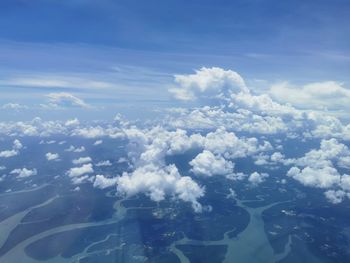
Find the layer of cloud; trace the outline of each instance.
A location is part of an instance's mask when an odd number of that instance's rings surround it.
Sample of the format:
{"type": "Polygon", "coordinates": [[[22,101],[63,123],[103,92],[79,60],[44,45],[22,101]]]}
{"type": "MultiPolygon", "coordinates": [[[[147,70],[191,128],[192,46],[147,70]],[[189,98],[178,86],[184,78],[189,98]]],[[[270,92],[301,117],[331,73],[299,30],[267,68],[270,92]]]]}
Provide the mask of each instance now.
{"type": "MultiPolygon", "coordinates": [[[[245,85],[243,89],[235,88],[230,88],[227,95],[222,97],[222,90],[227,90],[226,79],[232,72],[221,69],[212,68],[198,71],[194,75],[181,75],[180,87],[176,88],[181,95],[174,97],[181,98],[194,89],[201,93],[205,94],[207,87],[213,85],[214,89],[210,89],[213,93],[209,97],[218,99],[215,107],[212,102],[208,107],[208,99],[202,101],[206,106],[193,109],[183,109],[170,113],[168,118],[164,122],[165,125],[178,128],[203,129],[211,129],[222,126],[228,129],[252,133],[267,134],[286,134],[292,137],[298,136],[303,137],[317,137],[324,138],[335,137],[350,140],[350,124],[345,125],[339,121],[336,117],[322,113],[313,111],[304,111],[296,108],[289,104],[283,104],[274,100],[267,94],[259,95],[253,94],[251,90],[245,85]],[[211,83],[214,81],[215,85],[211,83]]],[[[340,103],[348,105],[347,101],[348,91],[340,86],[332,89],[329,93],[340,94],[344,95],[340,103]]],[[[308,90],[318,90],[315,83],[306,86],[308,90]]],[[[327,92],[320,92],[319,97],[326,96],[327,92]]],[[[201,96],[194,94],[186,96],[196,98],[201,96]]],[[[325,86],[335,83],[321,84],[325,86]]]]}
{"type": "MultiPolygon", "coordinates": [[[[325,193],[326,198],[334,203],[338,203],[350,194],[350,176],[340,170],[350,168],[350,159],[349,148],[338,140],[350,140],[350,124],[345,124],[335,117],[318,112],[300,110],[289,104],[278,102],[267,94],[256,94],[247,87],[242,77],[234,71],[217,68],[203,68],[192,74],[175,76],[176,87],[170,90],[176,98],[183,100],[196,100],[201,107],[190,109],[180,109],[168,111],[168,115],[164,120],[151,122],[141,128],[124,121],[119,115],[109,124],[99,122],[87,125],[76,119],[72,119],[65,122],[53,121],[43,121],[38,118],[30,122],[0,123],[0,133],[9,135],[49,136],[53,134],[62,134],[87,138],[96,138],[96,145],[101,144],[99,138],[121,138],[127,140],[127,159],[123,159],[129,166],[127,171],[118,176],[110,177],[101,175],[91,176],[94,171],[91,159],[78,158],[73,163],[82,166],[71,168],[67,173],[74,185],[89,181],[93,182],[95,187],[102,188],[116,186],[118,193],[130,196],[144,193],[156,202],[169,198],[189,202],[197,212],[202,210],[201,198],[206,190],[197,181],[198,175],[207,176],[222,175],[232,180],[245,180],[249,183],[256,186],[268,179],[268,174],[259,171],[247,174],[235,171],[234,161],[238,158],[250,158],[257,165],[289,165],[288,176],[307,186],[321,188],[325,193]],[[303,140],[322,138],[320,149],[313,150],[298,158],[287,158],[281,147],[268,143],[269,135],[278,135],[282,138],[289,138],[303,140]],[[175,164],[168,163],[169,156],[184,154],[188,151],[200,153],[189,162],[193,177],[181,175],[175,164]]],[[[67,93],[52,93],[49,98],[50,104],[59,107],[63,106],[86,107],[85,102],[67,93]]],[[[337,87],[316,96],[317,100],[324,96],[329,96],[340,93],[347,97],[343,87],[337,87]]],[[[84,146],[77,148],[71,145],[66,151],[81,152],[85,150],[84,146]]],[[[319,88],[312,86],[305,86],[305,92],[313,93],[319,88]]],[[[95,166],[104,166],[112,164],[102,160],[95,166]]]]}
{"type": "Polygon", "coordinates": [[[0,85],[4,86],[27,87],[35,87],[51,89],[63,88],[72,89],[70,88],[85,89],[106,89],[114,87],[114,85],[108,82],[107,82],[80,77],[72,77],[52,75],[39,75],[41,76],[33,75],[22,77],[14,77],[6,79],[0,81],[0,85]]]}
{"type": "Polygon", "coordinates": [[[340,110],[348,112],[350,111],[350,89],[345,88],[342,83],[340,83],[333,81],[328,81],[324,82],[318,82],[307,84],[301,87],[296,87],[291,85],[286,82],[275,85],[273,85],[269,91],[270,95],[277,100],[284,103],[289,103],[297,107],[305,109],[318,110],[325,110],[325,109],[338,111],[340,110]]]}

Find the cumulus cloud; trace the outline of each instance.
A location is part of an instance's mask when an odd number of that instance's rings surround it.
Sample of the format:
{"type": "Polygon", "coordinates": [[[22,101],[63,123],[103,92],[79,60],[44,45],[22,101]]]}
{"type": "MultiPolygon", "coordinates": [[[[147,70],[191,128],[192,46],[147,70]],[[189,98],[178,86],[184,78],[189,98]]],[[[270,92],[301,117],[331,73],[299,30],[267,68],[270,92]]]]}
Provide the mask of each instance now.
{"type": "Polygon", "coordinates": [[[91,162],[92,160],[91,158],[87,156],[88,157],[81,157],[77,159],[75,159],[71,162],[73,162],[73,164],[77,165],[91,162]]]}
{"type": "Polygon", "coordinates": [[[69,148],[68,148],[64,150],[68,152],[73,152],[80,153],[85,151],[85,147],[83,146],[79,147],[75,147],[72,145],[70,145],[69,148]]]}
{"type": "Polygon", "coordinates": [[[271,161],[275,162],[279,162],[283,161],[285,157],[282,153],[278,152],[276,152],[272,154],[270,158],[271,160],[271,161]]]}
{"type": "Polygon", "coordinates": [[[24,178],[29,177],[35,175],[37,175],[37,170],[35,169],[29,169],[25,168],[19,169],[20,168],[16,169],[15,169],[10,172],[10,174],[17,174],[17,178],[24,178]]]}
{"type": "MultiPolygon", "coordinates": [[[[327,138],[332,137],[350,140],[350,124],[345,125],[338,119],[331,115],[314,111],[305,111],[302,109],[298,109],[284,101],[271,98],[269,94],[256,95],[247,86],[243,86],[244,80],[240,81],[233,81],[231,77],[226,77],[232,75],[232,71],[215,68],[210,69],[202,69],[191,75],[179,75],[178,80],[179,87],[170,90],[177,98],[185,100],[192,100],[198,98],[221,98],[220,102],[213,106],[213,102],[208,106],[192,109],[184,109],[170,112],[169,117],[163,122],[169,126],[178,128],[195,129],[211,129],[222,126],[237,131],[262,134],[286,134],[290,137],[312,137],[327,138]],[[235,85],[242,88],[231,88],[235,85]],[[225,85],[226,81],[233,85],[225,85]],[[229,91],[223,96],[225,90],[229,91]],[[224,87],[232,87],[227,89],[224,87]]],[[[319,88],[323,90],[314,97],[322,100],[324,96],[331,101],[328,103],[333,105],[332,99],[343,96],[339,101],[343,106],[348,105],[348,90],[333,82],[325,83],[313,83],[305,86],[312,96],[319,88]],[[326,87],[330,86],[334,87],[327,91],[326,87]]],[[[289,95],[291,92],[282,90],[281,94],[287,98],[294,97],[289,95]]],[[[294,91],[292,93],[301,96],[302,92],[294,91]]],[[[326,105],[324,102],[319,104],[317,100],[314,105],[326,105]]]]}
{"type": "Polygon", "coordinates": [[[350,149],[344,144],[333,138],[328,140],[325,139],[321,141],[319,150],[314,149],[306,153],[304,157],[297,159],[297,164],[302,165],[306,165],[311,163],[314,166],[324,166],[329,164],[332,162],[337,165],[346,168],[350,168],[350,166],[347,166],[347,161],[350,156],[350,149]]]}
{"type": "Polygon", "coordinates": [[[48,161],[57,160],[59,159],[59,154],[55,153],[47,152],[49,153],[45,153],[47,154],[45,155],[48,161]]]}
{"type": "Polygon", "coordinates": [[[316,167],[311,167],[307,166],[306,168],[300,169],[296,167],[292,167],[287,173],[287,176],[291,177],[300,182],[306,186],[309,186],[321,188],[329,188],[337,184],[340,180],[340,176],[336,169],[332,167],[327,166],[318,168],[316,167]]]}
{"type": "Polygon", "coordinates": [[[340,167],[348,169],[350,168],[348,161],[350,154],[350,150],[346,145],[333,138],[328,140],[325,139],[320,142],[320,149],[314,149],[308,152],[303,157],[286,160],[292,163],[296,166],[291,167],[287,173],[287,175],[293,178],[306,186],[327,189],[330,189],[325,192],[325,197],[333,203],[338,203],[342,201],[344,197],[349,196],[350,188],[350,176],[346,174],[341,174],[338,169],[340,167]],[[344,190],[344,194],[340,193],[344,190]]]}
{"type": "Polygon", "coordinates": [[[256,185],[260,184],[265,181],[265,179],[269,177],[270,176],[266,173],[262,173],[254,172],[248,177],[248,181],[254,185],[256,185]]]}
{"type": "MultiPolygon", "coordinates": [[[[193,74],[176,76],[175,79],[178,85],[177,89],[187,99],[193,97],[200,99],[220,98],[220,103],[214,106],[212,102],[209,106],[192,109],[183,109],[172,111],[163,123],[167,127],[189,129],[214,129],[221,126],[237,132],[248,132],[254,134],[286,134],[290,137],[298,137],[339,138],[350,141],[350,124],[345,125],[339,119],[317,111],[304,111],[287,104],[279,103],[267,94],[256,95],[244,84],[244,80],[234,71],[217,68],[202,68],[193,74]]],[[[120,128],[95,126],[87,127],[75,126],[72,132],[73,127],[64,123],[36,121],[27,123],[22,122],[12,123],[0,123],[0,133],[7,134],[28,135],[32,136],[54,134],[68,134],[92,138],[103,136],[108,136],[114,138],[124,137],[121,129],[128,125],[118,116],[113,124],[120,128]]],[[[339,87],[330,89],[336,94],[341,93],[345,100],[347,95],[342,91],[338,93],[339,87]]],[[[306,90],[316,90],[317,88],[312,87],[313,83],[306,90]]],[[[330,95],[322,91],[320,96],[330,95]]],[[[54,100],[58,96],[53,96],[54,100]]]]}
{"type": "Polygon", "coordinates": [[[330,202],[334,204],[338,204],[342,202],[346,196],[347,195],[345,191],[340,190],[334,191],[336,190],[329,190],[325,192],[325,195],[326,197],[329,201],[330,202]]]}
{"type": "Polygon", "coordinates": [[[234,164],[230,161],[225,160],[222,156],[216,156],[211,152],[207,150],[204,150],[204,151],[196,156],[190,163],[192,167],[191,171],[195,174],[198,175],[210,176],[217,175],[224,175],[232,173],[234,168],[234,164]]]}
{"type": "Polygon", "coordinates": [[[18,155],[18,151],[14,150],[5,150],[0,152],[0,157],[7,158],[12,157],[18,155]]]}
{"type": "MultiPolygon", "coordinates": [[[[170,90],[176,98],[183,100],[197,100],[200,106],[209,101],[211,106],[202,106],[198,108],[169,110],[164,121],[153,121],[141,129],[129,124],[118,115],[111,124],[100,123],[92,125],[81,124],[75,119],[66,122],[52,121],[45,122],[37,118],[30,122],[0,123],[0,133],[14,135],[47,136],[53,134],[63,134],[97,139],[94,145],[101,144],[99,137],[122,138],[128,140],[127,151],[128,172],[124,172],[120,177],[111,178],[100,175],[94,177],[86,175],[94,171],[91,163],[70,169],[67,173],[75,184],[87,181],[93,181],[96,188],[116,184],[119,192],[127,195],[146,194],[153,200],[160,201],[168,197],[190,202],[196,211],[202,210],[200,199],[204,194],[204,188],[195,181],[198,177],[182,176],[174,165],[169,163],[169,156],[183,154],[189,151],[200,153],[190,162],[193,174],[210,176],[221,174],[232,180],[246,180],[256,186],[268,178],[268,174],[255,172],[249,175],[234,172],[234,163],[236,158],[245,158],[250,157],[259,165],[271,164],[275,165],[282,164],[291,166],[287,175],[305,185],[324,189],[326,197],[334,203],[345,198],[350,190],[350,180],[347,174],[341,174],[339,168],[348,169],[350,165],[350,156],[347,146],[334,139],[350,140],[350,124],[346,125],[335,117],[313,111],[304,111],[275,98],[273,94],[254,94],[254,90],[249,90],[241,76],[234,71],[217,68],[202,68],[193,74],[175,76],[176,87],[170,90]],[[301,139],[322,138],[320,149],[311,151],[299,158],[287,158],[280,147],[274,147],[267,141],[271,134],[277,134],[285,138],[301,139]]],[[[86,102],[73,99],[69,96],[52,96],[51,105],[69,103],[81,108],[86,102]]],[[[71,146],[65,151],[80,152],[85,151],[84,147],[77,148],[71,146]]],[[[106,161],[100,161],[96,166],[111,165],[106,161]]],[[[317,88],[307,87],[308,92],[317,88]]],[[[78,160],[75,164],[84,164],[78,160]]],[[[326,91],[324,96],[329,95],[326,91]]]]}
{"type": "Polygon", "coordinates": [[[93,173],[94,171],[91,163],[87,164],[85,164],[79,167],[75,167],[70,169],[67,173],[69,177],[78,177],[87,174],[93,173]]]}
{"type": "Polygon", "coordinates": [[[255,138],[238,138],[235,133],[226,131],[223,127],[208,133],[204,136],[198,133],[188,135],[186,131],[178,129],[175,131],[169,131],[159,127],[156,127],[149,130],[141,130],[134,128],[124,130],[125,134],[129,141],[128,150],[128,154],[132,161],[137,163],[137,165],[146,164],[151,162],[163,165],[165,160],[165,156],[180,154],[192,149],[211,151],[215,155],[220,155],[225,158],[228,159],[251,156],[263,151],[268,151],[272,148],[271,144],[266,141],[260,142],[255,138]]]}
{"type": "Polygon", "coordinates": [[[191,202],[196,211],[200,210],[201,206],[198,200],[204,193],[204,189],[197,184],[192,178],[181,176],[174,165],[168,165],[165,160],[167,156],[182,154],[190,150],[198,150],[202,152],[189,163],[192,165],[192,171],[197,174],[208,175],[222,174],[232,177],[229,179],[240,180],[246,177],[242,174],[237,174],[233,173],[234,164],[228,159],[240,158],[251,156],[266,151],[270,151],[272,148],[271,144],[266,141],[260,141],[255,138],[238,138],[235,133],[226,131],[223,127],[203,135],[198,133],[189,134],[184,130],[180,129],[174,130],[167,130],[158,126],[151,129],[146,129],[142,130],[135,127],[128,128],[123,130],[129,142],[127,148],[129,160],[132,164],[133,172],[123,174],[122,179],[117,181],[117,187],[118,191],[130,195],[141,193],[145,193],[153,200],[163,200],[166,196],[170,196],[191,202]],[[180,186],[184,187],[181,191],[180,186]]]}
{"type": "Polygon", "coordinates": [[[118,179],[117,177],[112,178],[108,178],[102,175],[96,175],[95,178],[93,185],[96,188],[104,189],[110,187],[116,186],[118,179]]]}
{"type": "Polygon", "coordinates": [[[259,143],[258,139],[254,137],[250,138],[241,138],[237,137],[235,133],[226,131],[224,128],[220,128],[213,132],[209,132],[205,137],[203,141],[203,147],[208,150],[216,154],[220,154],[224,157],[229,159],[251,156],[260,152],[272,150],[271,144],[267,141],[263,141],[262,143],[259,143]]]}
{"type": "Polygon", "coordinates": [[[13,141],[13,145],[11,150],[8,150],[0,151],[0,157],[5,158],[7,158],[15,156],[19,154],[19,152],[23,147],[22,143],[17,139],[13,141]]]}
{"type": "Polygon", "coordinates": [[[194,100],[200,98],[217,98],[222,97],[233,92],[241,91],[248,92],[247,88],[243,79],[238,73],[231,70],[224,70],[218,67],[206,68],[204,67],[199,70],[195,70],[195,74],[185,75],[175,75],[175,81],[179,86],[175,88],[169,90],[177,99],[184,100],[194,100]]]}
{"type": "Polygon", "coordinates": [[[189,177],[180,175],[175,165],[171,165],[163,167],[160,167],[153,164],[147,164],[149,165],[141,166],[131,173],[125,173],[120,177],[118,177],[117,184],[117,188],[120,193],[124,193],[129,196],[131,196],[139,193],[143,193],[149,196],[154,201],[158,202],[164,200],[166,195],[174,196],[181,200],[191,203],[193,208],[196,212],[200,212],[202,210],[202,206],[197,200],[204,195],[204,189],[189,177]]]}
{"type": "Polygon", "coordinates": [[[50,93],[47,95],[49,102],[48,107],[58,108],[63,107],[74,107],[85,108],[89,108],[90,106],[81,99],[69,93],[63,92],[59,92],[61,93],[50,93]]]}

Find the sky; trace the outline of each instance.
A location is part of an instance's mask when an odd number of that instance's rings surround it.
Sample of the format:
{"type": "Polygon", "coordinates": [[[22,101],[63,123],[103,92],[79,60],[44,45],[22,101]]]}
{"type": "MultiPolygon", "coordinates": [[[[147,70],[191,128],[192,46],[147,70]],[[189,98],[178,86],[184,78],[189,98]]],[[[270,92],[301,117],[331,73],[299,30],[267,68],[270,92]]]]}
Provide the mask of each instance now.
{"type": "MultiPolygon", "coordinates": [[[[56,136],[74,139],[84,138],[94,146],[101,145],[105,139],[125,142],[126,157],[116,163],[126,163],[128,167],[123,173],[109,177],[94,173],[94,166],[90,160],[73,162],[74,166],[65,172],[74,185],[87,181],[98,185],[117,186],[118,191],[130,196],[143,192],[156,202],[172,196],[191,203],[195,211],[199,212],[203,209],[199,200],[205,195],[205,188],[196,180],[200,177],[222,175],[233,181],[247,179],[252,185],[263,183],[269,176],[265,169],[281,169],[285,180],[294,180],[305,186],[319,189],[331,203],[337,204],[350,198],[350,82],[349,78],[350,48],[350,3],[346,1],[275,1],[269,0],[217,1],[160,1],[62,0],[10,1],[2,0],[0,6],[0,141],[8,136],[13,143],[2,146],[0,153],[2,159],[21,157],[21,152],[27,148],[20,141],[27,137],[40,137],[46,145],[65,143],[49,139],[56,136]],[[184,175],[168,157],[190,153],[197,153],[188,163],[189,170],[184,175]],[[252,161],[257,171],[239,171],[235,166],[235,159],[239,165],[241,158],[252,161]]],[[[83,153],[86,145],[69,145],[60,152],[49,151],[45,155],[47,161],[57,161],[68,152],[83,153]]],[[[22,165],[8,171],[20,178],[40,174],[40,169],[22,165]]],[[[10,163],[4,162],[0,166],[5,171],[10,163]]]]}
{"type": "Polygon", "coordinates": [[[109,0],[2,0],[0,6],[0,102],[2,112],[0,120],[29,120],[37,116],[46,119],[57,119],[79,117],[83,119],[93,119],[110,118],[119,112],[134,118],[153,117],[157,110],[170,107],[199,105],[196,101],[179,102],[168,91],[176,86],[175,74],[190,74],[203,67],[217,67],[238,72],[253,92],[260,94],[286,82],[290,85],[288,92],[294,88],[302,88],[311,83],[336,83],[344,88],[349,87],[350,45],[350,1],[295,1],[259,0],[211,1],[157,0],[143,1],[127,0],[123,1],[109,0]],[[52,97],[60,93],[60,107],[52,107],[52,97]],[[72,101],[70,94],[82,102],[72,101]]]}

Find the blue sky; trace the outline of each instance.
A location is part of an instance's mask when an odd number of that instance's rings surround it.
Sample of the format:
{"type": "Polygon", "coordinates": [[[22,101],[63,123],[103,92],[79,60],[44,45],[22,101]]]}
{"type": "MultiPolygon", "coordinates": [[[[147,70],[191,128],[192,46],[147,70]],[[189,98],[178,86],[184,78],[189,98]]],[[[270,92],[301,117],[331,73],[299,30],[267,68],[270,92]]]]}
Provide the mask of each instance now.
{"type": "MultiPolygon", "coordinates": [[[[64,172],[75,185],[86,181],[117,187],[119,193],[130,195],[144,193],[157,202],[169,196],[191,203],[194,210],[199,212],[203,209],[199,200],[206,193],[195,177],[222,175],[233,181],[245,179],[255,186],[265,181],[270,175],[265,171],[286,175],[280,186],[285,185],[292,179],[308,187],[318,188],[331,203],[337,204],[350,198],[350,73],[350,1],[326,1],[246,0],[242,1],[206,0],[195,1],[173,0],[122,1],[102,0],[1,0],[0,5],[0,142],[8,136],[14,139],[13,143],[1,145],[0,158],[20,157],[22,165],[6,171],[17,178],[40,175],[40,171],[20,155],[28,147],[25,137],[43,137],[42,145],[61,144],[60,152],[54,148],[40,157],[55,162],[68,153],[80,153],[82,157],[89,157],[79,138],[87,138],[90,148],[105,143],[109,150],[115,148],[107,139],[127,141],[129,146],[118,148],[127,154],[127,159],[114,159],[117,166],[124,162],[128,168],[119,176],[111,178],[94,172],[98,163],[77,161],[64,172]],[[171,158],[176,156],[191,169],[182,175],[171,158]],[[196,154],[191,161],[184,158],[187,153],[196,154]],[[74,138],[74,145],[68,146],[74,138]]],[[[11,161],[0,165],[0,171],[11,165],[11,161]]],[[[7,175],[1,175],[0,181],[7,179],[7,175]]]]}
{"type": "MultiPolygon", "coordinates": [[[[350,46],[350,1],[281,1],[271,0],[213,1],[153,0],[149,1],[75,0],[66,1],[50,0],[25,1],[3,0],[0,4],[0,104],[13,102],[31,105],[42,104],[49,92],[71,92],[90,103],[113,109],[96,111],[88,117],[111,115],[118,111],[131,112],[131,108],[144,108],[170,106],[176,104],[168,93],[168,88],[173,86],[173,74],[188,74],[203,66],[210,67],[215,66],[239,72],[253,89],[266,89],[275,82],[288,81],[300,86],[306,83],[334,80],[349,86],[350,46]]],[[[3,119],[31,117],[48,113],[35,110],[19,116],[8,113],[3,115],[3,119]]],[[[62,114],[50,113],[57,118],[62,114]]],[[[73,109],[72,114],[78,114],[73,109]]]]}

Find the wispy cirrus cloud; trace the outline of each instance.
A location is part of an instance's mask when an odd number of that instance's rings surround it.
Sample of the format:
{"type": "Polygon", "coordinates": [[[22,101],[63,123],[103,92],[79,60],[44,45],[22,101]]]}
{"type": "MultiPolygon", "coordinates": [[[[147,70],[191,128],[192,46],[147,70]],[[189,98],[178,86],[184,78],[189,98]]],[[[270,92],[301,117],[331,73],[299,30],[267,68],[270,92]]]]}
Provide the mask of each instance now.
{"type": "Polygon", "coordinates": [[[20,76],[16,76],[0,80],[0,86],[15,87],[26,87],[28,88],[33,87],[51,89],[59,88],[62,89],[107,89],[115,87],[112,83],[102,81],[94,79],[87,78],[86,76],[71,76],[51,75],[47,74],[42,76],[34,75],[20,76]]]}

